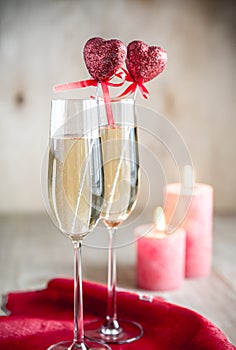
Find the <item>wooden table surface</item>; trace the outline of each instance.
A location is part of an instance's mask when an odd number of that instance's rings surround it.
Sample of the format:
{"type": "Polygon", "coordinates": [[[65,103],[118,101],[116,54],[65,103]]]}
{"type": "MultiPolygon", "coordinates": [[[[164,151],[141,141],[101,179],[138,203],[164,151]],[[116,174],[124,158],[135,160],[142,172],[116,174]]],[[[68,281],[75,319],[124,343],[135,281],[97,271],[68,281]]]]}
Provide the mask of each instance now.
{"type": "MultiPolygon", "coordinates": [[[[149,295],[160,295],[172,302],[192,309],[200,313],[222,329],[232,343],[236,345],[236,216],[214,217],[213,262],[212,272],[209,277],[198,279],[191,279],[185,280],[181,288],[175,291],[162,293],[158,292],[150,292],[138,290],[135,283],[135,243],[133,239],[133,228],[141,223],[135,220],[122,225],[118,231],[116,244],[117,248],[118,282],[118,287],[131,289],[149,295]]],[[[44,287],[49,279],[56,277],[73,277],[73,250],[71,242],[55,228],[47,214],[33,214],[29,215],[0,215],[0,294],[16,290],[30,290],[44,287]]],[[[106,283],[107,277],[107,243],[108,235],[102,224],[97,227],[85,240],[83,250],[83,278],[90,280],[106,283]]]]}

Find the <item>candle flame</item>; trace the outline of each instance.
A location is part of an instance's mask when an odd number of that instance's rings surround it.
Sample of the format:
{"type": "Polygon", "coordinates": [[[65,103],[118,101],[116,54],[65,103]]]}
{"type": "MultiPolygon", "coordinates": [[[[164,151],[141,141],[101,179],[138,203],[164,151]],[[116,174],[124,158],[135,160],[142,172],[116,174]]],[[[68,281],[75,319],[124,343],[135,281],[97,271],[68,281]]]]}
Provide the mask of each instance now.
{"type": "Polygon", "coordinates": [[[194,186],[194,173],[192,168],[191,165],[186,165],[185,167],[184,165],[183,172],[183,184],[185,188],[193,188],[194,186]]]}
{"type": "Polygon", "coordinates": [[[157,207],[154,213],[154,222],[156,226],[156,229],[159,231],[164,232],[166,229],[166,222],[164,212],[162,208],[163,207],[157,207]]]}

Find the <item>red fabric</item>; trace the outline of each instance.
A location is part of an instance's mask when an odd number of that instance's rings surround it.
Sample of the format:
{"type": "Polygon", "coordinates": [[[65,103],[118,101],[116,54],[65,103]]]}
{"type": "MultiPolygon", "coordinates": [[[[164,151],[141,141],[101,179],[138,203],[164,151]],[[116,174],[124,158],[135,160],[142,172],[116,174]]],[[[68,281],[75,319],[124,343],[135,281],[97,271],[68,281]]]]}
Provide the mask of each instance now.
{"type": "MultiPolygon", "coordinates": [[[[188,309],[166,302],[160,298],[153,298],[151,302],[146,299],[142,301],[137,293],[124,291],[118,291],[117,295],[118,311],[119,317],[134,320],[142,324],[144,331],[144,336],[139,340],[130,344],[116,345],[110,346],[115,350],[215,350],[231,350],[236,349],[219,329],[200,315],[188,309]]],[[[12,293],[8,294],[7,308],[12,315],[0,317],[0,349],[29,350],[44,350],[50,345],[59,341],[72,339],[73,335],[73,281],[69,279],[54,279],[49,282],[47,288],[41,291],[12,293]]],[[[106,307],[106,286],[90,282],[83,281],[84,293],[84,312],[85,322],[96,319],[104,319],[106,307]]]]}

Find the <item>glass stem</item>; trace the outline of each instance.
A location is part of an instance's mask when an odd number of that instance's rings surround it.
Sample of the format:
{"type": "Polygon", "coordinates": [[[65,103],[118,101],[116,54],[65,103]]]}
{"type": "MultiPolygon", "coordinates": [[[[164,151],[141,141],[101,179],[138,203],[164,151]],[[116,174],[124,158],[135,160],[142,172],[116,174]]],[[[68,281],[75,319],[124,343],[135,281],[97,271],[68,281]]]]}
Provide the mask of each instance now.
{"type": "Polygon", "coordinates": [[[116,282],[117,284],[116,277],[116,252],[114,248],[113,247],[113,237],[116,231],[115,227],[114,229],[109,229],[109,242],[108,263],[108,294],[107,315],[107,320],[114,320],[117,318],[116,307],[116,282]]]}
{"type": "Polygon", "coordinates": [[[84,342],[84,337],[83,316],[83,306],[82,283],[82,257],[81,253],[82,247],[82,241],[78,240],[80,241],[73,241],[74,249],[74,343],[78,343],[79,344],[84,342]]]}
{"type": "Polygon", "coordinates": [[[116,301],[116,282],[117,284],[116,277],[116,254],[115,250],[113,246],[114,237],[117,229],[115,228],[111,228],[113,229],[109,229],[109,239],[108,262],[108,291],[107,308],[107,312],[105,324],[103,325],[101,330],[103,334],[110,335],[114,335],[118,334],[122,331],[117,320],[116,301]]]}

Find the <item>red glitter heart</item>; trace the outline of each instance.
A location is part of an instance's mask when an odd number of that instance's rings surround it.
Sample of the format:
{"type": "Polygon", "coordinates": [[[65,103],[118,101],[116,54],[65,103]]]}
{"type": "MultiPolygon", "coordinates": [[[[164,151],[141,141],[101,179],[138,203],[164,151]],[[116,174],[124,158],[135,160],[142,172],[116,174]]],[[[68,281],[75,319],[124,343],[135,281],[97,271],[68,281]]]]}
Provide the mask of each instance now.
{"type": "Polygon", "coordinates": [[[166,65],[167,61],[167,54],[162,48],[154,46],[149,46],[143,42],[137,40],[130,43],[127,48],[127,52],[126,65],[129,72],[132,77],[136,82],[140,83],[144,83],[154,78],[161,73],[164,69],[166,65]]]}
{"type": "Polygon", "coordinates": [[[126,58],[127,50],[126,46],[121,41],[116,39],[107,40],[97,37],[88,40],[84,47],[84,58],[86,66],[91,76],[95,79],[99,81],[103,81],[108,79],[115,74],[115,73],[123,64],[126,58]]]}

